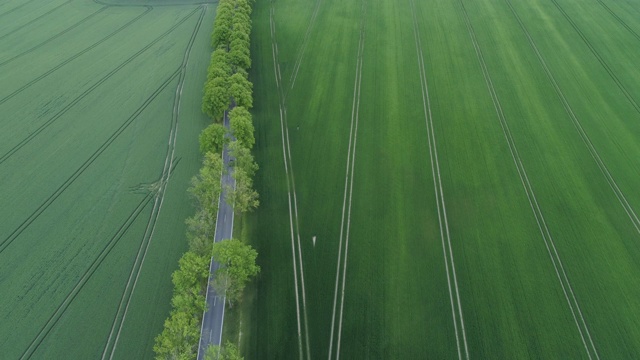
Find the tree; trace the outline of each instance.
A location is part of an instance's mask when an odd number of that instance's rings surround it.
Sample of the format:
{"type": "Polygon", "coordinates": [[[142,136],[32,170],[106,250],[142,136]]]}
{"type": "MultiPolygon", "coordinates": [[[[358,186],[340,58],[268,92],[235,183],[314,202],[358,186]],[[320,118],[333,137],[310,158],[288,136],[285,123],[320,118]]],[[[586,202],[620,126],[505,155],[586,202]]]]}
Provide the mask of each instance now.
{"type": "Polygon", "coordinates": [[[252,9],[248,1],[246,0],[237,0],[236,3],[236,7],[238,11],[240,11],[249,16],[251,14],[252,10],[252,9]]]}
{"type": "Polygon", "coordinates": [[[199,137],[200,151],[203,155],[209,152],[216,154],[221,153],[224,145],[227,141],[225,136],[227,129],[221,124],[214,123],[210,125],[202,131],[199,137]]]}
{"type": "Polygon", "coordinates": [[[234,159],[232,165],[231,163],[234,172],[240,171],[246,174],[250,177],[253,177],[259,168],[255,161],[253,156],[248,148],[244,147],[239,141],[234,141],[228,144],[229,152],[230,156],[234,159]]]}
{"type": "Polygon", "coordinates": [[[231,342],[227,341],[224,346],[224,347],[212,345],[208,347],[204,357],[205,360],[244,360],[244,357],[240,356],[238,348],[231,342]]]}
{"type": "Polygon", "coordinates": [[[242,106],[248,109],[252,107],[252,89],[253,85],[246,77],[245,73],[237,72],[229,78],[230,87],[229,90],[229,94],[235,101],[238,106],[242,106]]]}
{"type": "Polygon", "coordinates": [[[216,9],[216,16],[214,24],[214,29],[212,35],[212,47],[216,48],[221,45],[224,46],[228,46],[229,40],[229,36],[234,14],[234,2],[230,0],[221,0],[216,9]]]}
{"type": "Polygon", "coordinates": [[[227,78],[216,77],[206,83],[205,85],[202,108],[203,112],[213,119],[218,121],[222,119],[224,113],[228,108],[230,104],[229,82],[227,78]]]}
{"type": "Polygon", "coordinates": [[[224,294],[228,302],[230,307],[239,300],[246,285],[249,281],[259,273],[260,268],[256,263],[257,253],[251,246],[247,245],[236,239],[228,239],[215,243],[213,247],[213,257],[221,266],[216,270],[213,283],[214,288],[218,294],[224,294]]]}
{"type": "Polygon", "coordinates": [[[247,45],[250,43],[250,39],[249,34],[248,34],[243,30],[245,29],[233,29],[230,38],[231,43],[235,40],[239,40],[244,41],[247,45]]]}
{"type": "Polygon", "coordinates": [[[203,209],[199,209],[194,216],[188,218],[185,222],[187,226],[187,239],[189,246],[189,251],[193,252],[201,256],[211,256],[212,237],[215,231],[216,217],[217,213],[211,213],[208,211],[203,209]]]}
{"type": "Polygon", "coordinates": [[[233,173],[236,183],[234,189],[229,186],[225,187],[226,201],[233,206],[235,210],[241,213],[250,212],[259,206],[259,195],[253,187],[253,182],[251,178],[247,176],[244,172],[237,171],[233,173]]]}
{"type": "Polygon", "coordinates": [[[230,104],[230,96],[229,92],[231,68],[230,59],[226,49],[224,48],[218,48],[212,54],[210,64],[207,71],[207,80],[205,84],[202,105],[202,111],[215,120],[220,120],[230,104]]]}
{"type": "Polygon", "coordinates": [[[251,27],[251,23],[250,14],[245,13],[241,8],[236,8],[233,19],[233,30],[237,27],[243,27],[243,31],[244,31],[249,34],[250,32],[251,27]]]}
{"type": "Polygon", "coordinates": [[[237,106],[229,112],[231,133],[240,144],[247,149],[251,149],[255,143],[254,131],[254,127],[251,119],[251,115],[247,109],[241,106],[237,106]]]}
{"type": "Polygon", "coordinates": [[[242,213],[251,211],[259,205],[258,194],[253,187],[253,182],[252,178],[258,169],[258,167],[249,149],[243,146],[238,141],[234,141],[229,144],[230,155],[234,160],[232,164],[232,176],[235,181],[235,187],[225,186],[226,201],[233,206],[235,210],[242,213]]]}
{"type": "MultiPolygon", "coordinates": [[[[200,291],[205,288],[209,273],[209,260],[208,256],[200,256],[192,252],[188,251],[179,259],[179,268],[172,275],[172,281],[174,285],[175,294],[194,296],[194,291],[191,289],[196,289],[196,295],[199,295],[200,291]]],[[[196,298],[192,304],[195,307],[201,307],[196,298]]],[[[176,307],[176,309],[185,310],[178,307],[176,307]]]]}
{"type": "Polygon", "coordinates": [[[201,256],[188,250],[179,261],[179,268],[172,275],[172,281],[174,285],[174,291],[172,299],[172,310],[169,317],[165,322],[163,332],[155,338],[154,351],[157,359],[173,359],[190,360],[195,359],[197,346],[200,335],[200,320],[207,303],[204,294],[209,273],[209,256],[201,256]]]}
{"type": "Polygon", "coordinates": [[[229,56],[231,64],[237,68],[248,69],[251,67],[251,61],[250,56],[249,43],[240,38],[236,38],[231,41],[230,45],[230,49],[229,56]]]}
{"type": "Polygon", "coordinates": [[[207,72],[207,81],[211,81],[215,78],[226,78],[231,75],[231,70],[229,56],[227,51],[225,48],[219,47],[212,54],[209,66],[207,72]]]}
{"type": "Polygon", "coordinates": [[[184,360],[195,360],[197,353],[197,346],[200,335],[200,319],[192,316],[184,312],[173,310],[169,318],[165,321],[162,333],[155,338],[155,343],[153,349],[156,355],[156,359],[171,360],[177,359],[184,360]]]}
{"type": "Polygon", "coordinates": [[[223,163],[220,155],[209,152],[204,155],[203,166],[200,170],[198,175],[192,178],[192,185],[188,190],[196,199],[198,208],[208,212],[209,216],[215,218],[217,211],[218,201],[221,191],[220,179],[223,169],[223,163]]]}

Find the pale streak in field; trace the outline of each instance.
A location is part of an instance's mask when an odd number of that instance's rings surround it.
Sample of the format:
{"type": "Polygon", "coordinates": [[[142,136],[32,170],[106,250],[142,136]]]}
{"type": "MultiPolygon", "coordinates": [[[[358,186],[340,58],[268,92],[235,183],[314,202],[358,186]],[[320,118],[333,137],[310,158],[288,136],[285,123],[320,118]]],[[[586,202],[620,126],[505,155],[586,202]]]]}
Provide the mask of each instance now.
{"type": "Polygon", "coordinates": [[[640,233],[640,220],[624,194],[613,177],[591,141],[564,95],[547,65],[542,55],[535,44],[528,31],[517,14],[509,1],[506,1],[517,20],[542,66],[564,107],[567,113],[573,122],[585,145],[604,176],[615,195],[627,214],[637,232],[640,233]]]}
{"type": "MultiPolygon", "coordinates": [[[[568,288],[581,320],[588,338],[591,345],[591,348],[597,359],[601,359],[596,349],[583,316],[581,310],[570,283],[559,255],[556,249],[554,242],[539,205],[530,183],[523,164],[520,160],[517,149],[513,143],[513,145],[512,156],[517,168],[519,164],[522,169],[522,175],[520,172],[520,168],[518,168],[518,172],[520,175],[520,179],[527,195],[528,200],[537,222],[543,239],[557,275],[559,281],[570,309],[579,332],[588,357],[591,359],[591,354],[588,346],[586,342],[572,304],[564,285],[563,276],[568,288]],[[562,274],[562,277],[558,268],[558,264],[562,274]],[[553,255],[555,252],[555,259],[553,255]],[[551,249],[549,245],[549,244],[551,244],[551,249]],[[553,253],[551,250],[553,247],[553,253]]],[[[510,9],[518,21],[530,44],[542,65],[553,86],[564,105],[566,110],[574,122],[574,126],[582,130],[578,120],[574,115],[572,110],[561,91],[542,56],[526,28],[513,8],[508,0],[507,3],[510,9]]],[[[511,133],[502,112],[502,108],[496,94],[495,96],[494,103],[498,116],[501,121],[501,126],[507,140],[513,142],[511,138],[511,133]]],[[[476,41],[474,39],[474,47],[476,47],[476,53],[481,61],[481,65],[483,66],[483,70],[486,72],[485,79],[490,92],[493,91],[492,96],[492,100],[494,95],[495,91],[487,70],[482,59],[482,54],[476,41]]],[[[583,140],[587,145],[587,140],[583,136],[583,140]]],[[[593,151],[591,152],[591,156],[595,159],[593,151]]],[[[603,169],[598,162],[600,169],[604,173],[603,169]]],[[[596,155],[595,148],[593,150],[596,155]]],[[[592,149],[589,148],[590,152],[592,149]]]]}
{"type": "MultiPolygon", "coordinates": [[[[291,188],[293,179],[290,179],[289,170],[291,166],[291,159],[288,135],[288,128],[285,130],[286,107],[283,112],[283,99],[282,90],[280,86],[281,81],[279,65],[277,57],[277,44],[275,40],[275,26],[273,18],[273,3],[270,10],[270,19],[272,48],[272,52],[274,63],[274,70],[280,105],[280,113],[281,133],[283,149],[283,158],[287,177],[288,199],[289,215],[291,235],[291,244],[293,263],[295,290],[298,335],[299,357],[303,359],[302,335],[302,331],[300,311],[300,301],[298,292],[301,291],[298,284],[297,267],[296,262],[298,262],[300,267],[302,288],[303,311],[306,341],[307,358],[311,359],[310,352],[306,311],[306,299],[304,291],[304,285],[302,256],[298,229],[298,261],[296,261],[295,241],[295,237],[293,225],[293,214],[291,200],[291,193],[293,190],[296,222],[297,229],[297,204],[295,190],[295,185],[291,188]],[[287,161],[287,155],[289,155],[289,161],[287,161]],[[285,138],[285,132],[286,130],[286,141],[285,138]]],[[[291,169],[291,177],[293,174],[293,169],[291,169]]]]}
{"type": "Polygon", "coordinates": [[[423,53],[419,34],[414,1],[410,0],[412,11],[415,44],[418,57],[418,62],[423,102],[423,107],[427,129],[429,149],[434,187],[437,204],[438,217],[440,228],[440,233],[443,249],[451,307],[458,354],[458,358],[462,359],[455,309],[451,283],[451,277],[449,273],[449,261],[447,258],[447,254],[443,229],[443,219],[449,251],[449,258],[451,262],[451,271],[453,276],[456,299],[460,321],[465,353],[467,359],[469,359],[469,355],[462,311],[452,250],[445,205],[438,160],[436,140],[433,125],[428,86],[424,64],[423,53]]]}
{"type": "MultiPolygon", "coordinates": [[[[300,67],[302,62],[307,45],[312,28],[315,23],[315,20],[317,16],[322,0],[316,0],[316,5],[310,21],[304,36],[301,47],[298,54],[296,62],[294,65],[294,69],[291,75],[290,79],[291,85],[290,89],[293,89],[297,76],[300,67]]],[[[286,93],[285,96],[286,99],[286,93]]]]}
{"type": "Polygon", "coordinates": [[[488,90],[490,94],[504,135],[507,141],[512,158],[516,166],[521,182],[523,186],[547,250],[550,257],[567,302],[578,330],[589,359],[592,359],[591,352],[588,346],[576,315],[575,305],[596,358],[599,359],[599,356],[591,338],[590,334],[576,298],[571,286],[556,248],[554,242],[543,215],[523,164],[520,158],[505,117],[483,57],[482,52],[478,44],[463,3],[461,2],[466,25],[483,73],[488,90]],[[569,292],[575,304],[571,303],[569,292]],[[564,282],[568,283],[567,284],[566,288],[564,282]]]}
{"type": "MultiPolygon", "coordinates": [[[[364,46],[364,25],[365,17],[363,14],[359,38],[358,50],[356,60],[356,76],[354,80],[354,90],[350,128],[346,170],[345,179],[345,186],[343,199],[342,218],[341,222],[335,286],[329,349],[328,359],[331,359],[333,352],[333,344],[336,314],[337,299],[340,275],[340,264],[342,256],[343,235],[345,239],[345,252],[342,269],[343,277],[342,282],[340,311],[339,315],[338,336],[336,348],[336,359],[339,359],[341,336],[346,275],[348,238],[350,226],[351,205],[353,184],[353,173],[354,169],[358,119],[360,98],[360,89],[363,57],[362,53],[364,46]],[[345,211],[348,212],[346,235],[345,232],[345,211]],[[347,210],[347,194],[349,191],[349,205],[347,210]],[[350,174],[351,176],[351,185],[348,189],[350,174]]],[[[361,10],[364,11],[364,1],[361,10]]]]}

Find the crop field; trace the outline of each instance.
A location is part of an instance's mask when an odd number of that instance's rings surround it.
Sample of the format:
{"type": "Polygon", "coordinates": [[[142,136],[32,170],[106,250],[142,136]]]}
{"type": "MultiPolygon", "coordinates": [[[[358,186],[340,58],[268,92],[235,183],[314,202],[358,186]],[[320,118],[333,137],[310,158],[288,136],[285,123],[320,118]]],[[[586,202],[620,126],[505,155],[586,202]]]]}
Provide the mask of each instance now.
{"type": "Polygon", "coordinates": [[[200,165],[197,136],[208,121],[199,108],[211,50],[209,38],[216,7],[203,1],[33,0],[8,0],[0,3],[0,226],[0,347],[3,359],[135,359],[152,358],[153,338],[159,333],[170,308],[171,274],[186,247],[184,219],[194,211],[185,191],[200,165]]]}
{"type": "Polygon", "coordinates": [[[640,53],[640,4],[635,0],[531,0],[455,0],[446,2],[429,0],[258,0],[254,6],[252,44],[256,157],[261,168],[255,180],[262,206],[246,220],[246,236],[257,247],[262,273],[247,302],[241,305],[241,346],[247,358],[519,359],[524,358],[590,359],[631,359],[640,356],[640,53]]]}

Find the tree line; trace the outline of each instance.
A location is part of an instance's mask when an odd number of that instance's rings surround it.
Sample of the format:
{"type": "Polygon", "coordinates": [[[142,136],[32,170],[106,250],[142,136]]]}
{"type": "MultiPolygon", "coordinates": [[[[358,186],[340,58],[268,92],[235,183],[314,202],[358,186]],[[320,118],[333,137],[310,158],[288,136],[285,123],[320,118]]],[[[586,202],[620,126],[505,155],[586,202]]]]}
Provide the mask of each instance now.
{"type": "MultiPolygon", "coordinates": [[[[212,283],[217,293],[225,294],[229,307],[240,300],[245,286],[261,270],[256,264],[257,252],[240,240],[229,239],[213,244],[218,208],[218,200],[222,193],[221,177],[226,170],[221,156],[225,145],[233,161],[229,170],[235,181],[235,187],[227,186],[224,190],[226,195],[225,199],[239,214],[251,211],[259,205],[258,194],[253,187],[253,177],[258,168],[251,151],[255,143],[254,128],[249,109],[253,106],[252,85],[247,76],[250,65],[251,0],[219,0],[211,41],[213,49],[204,88],[202,109],[213,121],[199,136],[200,150],[203,156],[202,165],[198,173],[192,180],[188,191],[194,200],[196,209],[195,214],[186,220],[187,230],[188,251],[179,260],[179,268],[171,275],[174,288],[171,303],[172,309],[164,324],[164,330],[155,338],[154,351],[157,359],[172,359],[191,360],[197,357],[202,315],[206,308],[206,293],[211,256],[221,265],[212,283]],[[229,129],[222,124],[225,114],[229,117],[229,129]]],[[[205,359],[242,359],[234,344],[228,342],[222,347],[212,347],[206,350],[205,359]]]]}
{"type": "Polygon", "coordinates": [[[208,69],[202,105],[203,112],[216,121],[220,121],[233,101],[235,106],[240,106],[248,109],[252,107],[252,84],[248,79],[248,71],[251,65],[250,55],[251,7],[247,0],[220,0],[218,7],[211,42],[214,49],[208,69]]]}

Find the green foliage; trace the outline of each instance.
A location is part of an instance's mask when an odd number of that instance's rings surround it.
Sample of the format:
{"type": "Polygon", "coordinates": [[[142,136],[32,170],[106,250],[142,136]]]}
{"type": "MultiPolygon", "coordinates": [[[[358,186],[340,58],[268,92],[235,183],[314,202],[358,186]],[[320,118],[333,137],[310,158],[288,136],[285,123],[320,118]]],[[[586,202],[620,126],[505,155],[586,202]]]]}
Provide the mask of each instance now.
{"type": "Polygon", "coordinates": [[[206,255],[210,255],[211,251],[212,242],[211,238],[215,231],[215,226],[216,218],[211,216],[209,212],[202,210],[200,210],[193,216],[187,219],[186,221],[188,229],[187,232],[187,239],[190,251],[202,256],[206,255]]]}
{"type": "Polygon", "coordinates": [[[204,358],[206,360],[244,360],[244,357],[240,356],[239,350],[236,345],[228,341],[227,341],[223,347],[217,346],[209,346],[206,351],[204,358]]]}
{"type": "Polygon", "coordinates": [[[230,104],[230,96],[228,84],[228,80],[226,78],[216,77],[206,83],[203,99],[203,104],[202,106],[203,112],[215,120],[221,120],[226,110],[227,110],[230,104]]]}
{"type": "Polygon", "coordinates": [[[241,40],[243,41],[247,44],[247,48],[248,47],[250,43],[250,39],[249,34],[244,31],[241,31],[241,29],[234,29],[231,34],[230,39],[230,45],[233,41],[237,40],[241,40]]]}
{"type": "Polygon", "coordinates": [[[231,104],[231,98],[235,99],[236,105],[252,108],[252,85],[246,75],[246,71],[251,65],[249,36],[251,31],[251,8],[247,0],[223,0],[218,5],[214,29],[212,36],[212,46],[216,49],[213,53],[209,67],[203,96],[202,111],[215,120],[221,120],[224,114],[231,104]]]}
{"type": "Polygon", "coordinates": [[[251,63],[249,47],[249,43],[239,38],[237,38],[231,41],[229,55],[231,64],[237,68],[248,69],[251,67],[251,63]]]}
{"type": "Polygon", "coordinates": [[[258,195],[253,186],[253,177],[258,169],[258,166],[251,154],[250,150],[243,146],[237,141],[235,141],[229,144],[230,155],[235,158],[233,165],[232,175],[235,181],[235,189],[229,186],[225,187],[226,201],[233,206],[235,210],[242,213],[251,211],[259,205],[258,195]]]}
{"type": "MultiPolygon", "coordinates": [[[[223,165],[220,153],[225,143],[227,130],[221,124],[212,124],[201,133],[199,139],[200,151],[204,154],[203,165],[198,175],[193,178],[189,191],[196,200],[197,209],[196,214],[186,220],[189,251],[179,260],[179,269],[172,274],[174,292],[171,303],[173,308],[161,334],[155,338],[154,350],[157,359],[170,359],[191,360],[196,359],[201,317],[206,305],[204,296],[211,252],[222,265],[213,284],[219,293],[225,293],[230,306],[238,300],[247,282],[261,270],[255,263],[257,252],[237,240],[226,240],[213,245],[211,239],[214,232],[221,188],[220,179],[223,172],[223,165]]],[[[201,110],[214,120],[220,120],[228,109],[233,98],[237,106],[230,113],[230,128],[237,140],[230,144],[231,155],[236,158],[233,164],[233,175],[237,188],[228,190],[228,198],[241,213],[257,207],[257,192],[253,191],[252,177],[258,168],[250,152],[255,142],[253,126],[248,108],[252,107],[252,85],[245,70],[251,66],[249,43],[251,6],[247,0],[221,0],[218,5],[212,40],[213,51],[207,73],[201,110]]],[[[237,347],[227,341],[223,349],[212,347],[207,350],[206,359],[241,360],[237,347]]]]}
{"type": "Polygon", "coordinates": [[[213,257],[220,265],[219,269],[215,273],[213,286],[219,294],[224,294],[228,302],[230,307],[239,300],[246,285],[251,279],[259,273],[260,268],[256,263],[257,253],[251,246],[247,245],[236,239],[221,240],[213,246],[213,257]]]}
{"type": "MultiPolygon", "coordinates": [[[[241,51],[247,55],[249,55],[250,51],[249,50],[250,41],[248,40],[247,39],[245,34],[241,32],[235,32],[234,35],[230,44],[230,51],[237,49],[241,51]]],[[[242,69],[246,71],[246,67],[242,69]]]]}
{"type": "MultiPolygon", "coordinates": [[[[202,131],[199,137],[200,150],[202,154],[211,153],[219,154],[222,150],[224,145],[227,141],[225,135],[227,131],[225,127],[220,124],[215,123],[210,125],[202,131]]],[[[234,112],[230,111],[230,116],[234,112]]]]}
{"type": "Polygon", "coordinates": [[[223,0],[218,4],[214,29],[211,42],[213,48],[223,47],[224,48],[229,48],[232,39],[232,33],[236,33],[235,38],[240,33],[244,34],[248,37],[251,30],[251,21],[250,17],[251,11],[251,7],[246,0],[223,0]]]}
{"type": "Polygon", "coordinates": [[[192,296],[192,289],[201,289],[206,286],[206,281],[208,277],[208,267],[209,261],[206,257],[200,256],[192,252],[188,251],[182,257],[179,261],[179,268],[172,276],[172,281],[177,294],[187,295],[192,296]]]}
{"type": "Polygon", "coordinates": [[[216,11],[216,16],[214,24],[214,29],[212,35],[211,43],[213,48],[217,48],[219,46],[228,46],[229,40],[229,36],[231,31],[234,12],[234,0],[221,0],[218,5],[216,11]]]}
{"type": "Polygon", "coordinates": [[[231,23],[230,19],[223,18],[219,20],[217,18],[218,23],[222,25],[226,24],[228,26],[223,26],[215,27],[212,37],[211,44],[214,49],[220,46],[228,46],[231,31],[230,29],[231,23]]]}
{"type": "Polygon", "coordinates": [[[247,149],[251,149],[255,143],[254,128],[251,115],[247,109],[241,106],[238,106],[229,112],[229,116],[231,133],[240,144],[247,149]]]}
{"type": "Polygon", "coordinates": [[[235,210],[241,213],[250,212],[259,206],[259,195],[253,186],[253,179],[243,172],[235,170],[233,174],[236,183],[234,188],[227,186],[225,189],[226,199],[227,203],[232,204],[235,210]]]}
{"type": "Polygon", "coordinates": [[[155,343],[153,348],[156,360],[172,360],[176,359],[183,360],[195,360],[197,356],[197,346],[200,334],[200,319],[194,317],[185,312],[177,311],[173,310],[169,318],[165,321],[162,333],[155,338],[155,343]]]}
{"type": "Polygon", "coordinates": [[[250,4],[249,1],[245,0],[236,0],[236,8],[238,12],[242,12],[247,15],[251,15],[252,9],[250,4]]]}
{"type": "Polygon", "coordinates": [[[208,270],[210,260],[208,256],[201,256],[188,250],[179,261],[179,268],[172,274],[172,281],[174,285],[174,293],[172,299],[172,310],[169,318],[165,321],[162,333],[156,337],[153,349],[156,355],[156,359],[195,359],[197,352],[197,346],[200,334],[200,320],[206,305],[204,293],[209,274],[208,270]]]}
{"type": "Polygon", "coordinates": [[[230,155],[235,159],[232,165],[234,173],[240,171],[246,174],[250,177],[254,176],[259,167],[255,161],[253,156],[248,148],[244,147],[239,141],[234,141],[229,144],[229,149],[230,155]]]}
{"type": "Polygon", "coordinates": [[[217,212],[218,200],[221,190],[220,183],[220,179],[223,169],[223,164],[220,154],[216,154],[209,152],[205,154],[202,167],[198,175],[192,178],[192,185],[188,190],[196,199],[198,208],[208,212],[213,218],[217,212]]]}
{"type": "Polygon", "coordinates": [[[229,56],[227,50],[223,48],[217,48],[212,54],[210,64],[207,71],[207,80],[209,81],[215,78],[227,78],[232,73],[231,68],[229,64],[229,56]]]}
{"type": "Polygon", "coordinates": [[[242,31],[248,34],[250,33],[251,25],[251,23],[250,16],[241,11],[236,11],[234,15],[233,22],[233,31],[241,27],[242,31]]]}
{"type": "Polygon", "coordinates": [[[244,78],[248,79],[248,73],[245,69],[241,68],[237,68],[235,73],[238,74],[242,75],[244,78]]]}
{"type": "Polygon", "coordinates": [[[253,84],[249,81],[245,75],[241,73],[236,73],[230,77],[230,87],[229,92],[231,96],[235,101],[238,106],[242,106],[248,109],[252,107],[253,104],[252,91],[253,84]]]}
{"type": "Polygon", "coordinates": [[[213,119],[218,120],[222,119],[225,110],[229,107],[230,103],[229,85],[231,70],[230,58],[226,49],[222,48],[218,48],[212,54],[210,63],[207,74],[207,80],[205,84],[202,106],[203,112],[213,119]]]}

